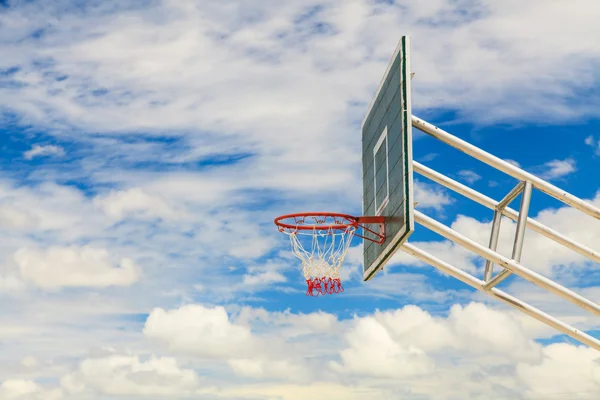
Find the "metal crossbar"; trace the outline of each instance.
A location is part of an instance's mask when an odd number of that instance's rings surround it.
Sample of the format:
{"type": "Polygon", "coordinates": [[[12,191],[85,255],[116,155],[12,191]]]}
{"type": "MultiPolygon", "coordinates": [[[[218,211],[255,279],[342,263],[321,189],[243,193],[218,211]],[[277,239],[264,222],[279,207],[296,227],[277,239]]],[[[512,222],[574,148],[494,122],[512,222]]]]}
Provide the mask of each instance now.
{"type": "Polygon", "coordinates": [[[447,239],[486,259],[484,279],[481,280],[431,255],[409,243],[402,245],[402,250],[468,284],[575,339],[595,349],[600,351],[600,340],[593,337],[496,288],[497,285],[513,273],[558,296],[600,317],[600,305],[578,294],[550,279],[520,264],[526,228],[526,226],[554,241],[582,255],[592,261],[600,262],[600,254],[596,251],[584,246],[528,217],[530,203],[533,187],[595,218],[600,220],[600,209],[513,165],[476,147],[413,115],[412,120],[413,126],[427,134],[519,180],[519,184],[508,193],[505,198],[498,202],[452,179],[413,160],[413,171],[495,211],[488,248],[466,237],[428,216],[415,210],[415,222],[441,235],[447,239]],[[502,215],[517,222],[512,254],[510,259],[496,252],[498,242],[502,215]],[[521,204],[518,212],[508,207],[511,202],[521,194],[521,204]],[[498,274],[493,276],[494,264],[504,269],[498,274]]]}

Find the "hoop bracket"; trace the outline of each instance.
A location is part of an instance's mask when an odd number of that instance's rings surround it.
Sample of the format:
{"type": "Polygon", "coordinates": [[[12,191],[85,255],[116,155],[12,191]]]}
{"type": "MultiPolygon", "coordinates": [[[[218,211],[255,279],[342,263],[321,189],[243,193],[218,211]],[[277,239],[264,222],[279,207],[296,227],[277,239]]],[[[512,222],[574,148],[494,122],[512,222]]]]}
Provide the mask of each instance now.
{"type": "Polygon", "coordinates": [[[358,227],[359,225],[363,230],[363,232],[366,231],[376,236],[377,239],[370,238],[359,234],[355,234],[355,236],[368,240],[372,241],[380,245],[384,243],[386,238],[385,229],[385,217],[381,216],[361,216],[357,218],[358,227]],[[377,224],[379,227],[379,234],[371,229],[367,228],[364,224],[377,224]]]}

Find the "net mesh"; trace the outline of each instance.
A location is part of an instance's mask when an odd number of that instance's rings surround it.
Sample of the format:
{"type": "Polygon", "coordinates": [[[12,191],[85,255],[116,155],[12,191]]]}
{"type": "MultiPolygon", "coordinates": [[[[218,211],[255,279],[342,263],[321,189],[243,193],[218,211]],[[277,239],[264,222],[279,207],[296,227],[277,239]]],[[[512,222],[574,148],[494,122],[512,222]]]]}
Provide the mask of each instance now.
{"type": "Polygon", "coordinates": [[[308,285],[307,296],[314,296],[344,292],[340,276],[340,269],[346,255],[352,239],[356,230],[355,226],[349,226],[342,230],[334,229],[304,231],[302,235],[295,231],[289,233],[293,254],[302,261],[302,271],[308,285]]]}

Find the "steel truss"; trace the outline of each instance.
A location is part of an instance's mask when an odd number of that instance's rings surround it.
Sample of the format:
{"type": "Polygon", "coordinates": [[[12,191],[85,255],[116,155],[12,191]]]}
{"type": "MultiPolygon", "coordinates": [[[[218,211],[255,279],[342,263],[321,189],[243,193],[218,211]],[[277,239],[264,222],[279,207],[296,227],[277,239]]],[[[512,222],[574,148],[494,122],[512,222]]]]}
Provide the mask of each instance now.
{"type": "Polygon", "coordinates": [[[517,167],[460,139],[437,127],[413,115],[411,125],[427,134],[519,180],[519,184],[506,195],[501,201],[497,201],[413,160],[413,171],[434,181],[494,211],[489,247],[483,246],[417,210],[414,211],[415,221],[419,224],[474,253],[486,259],[484,279],[482,280],[429,254],[410,243],[406,243],[400,248],[405,252],[447,273],[457,279],[501,301],[583,343],[600,351],[600,340],[593,337],[496,288],[497,285],[513,273],[558,296],[600,317],[600,305],[537,273],[520,264],[526,227],[531,229],[593,261],[600,263],[600,253],[580,244],[528,217],[532,189],[537,189],[595,218],[600,220],[600,209],[517,167]],[[496,252],[502,215],[517,222],[512,254],[510,259],[496,252]],[[518,212],[507,206],[520,194],[522,194],[520,207],[518,212]],[[493,271],[495,264],[504,269],[493,277],[493,271]]]}

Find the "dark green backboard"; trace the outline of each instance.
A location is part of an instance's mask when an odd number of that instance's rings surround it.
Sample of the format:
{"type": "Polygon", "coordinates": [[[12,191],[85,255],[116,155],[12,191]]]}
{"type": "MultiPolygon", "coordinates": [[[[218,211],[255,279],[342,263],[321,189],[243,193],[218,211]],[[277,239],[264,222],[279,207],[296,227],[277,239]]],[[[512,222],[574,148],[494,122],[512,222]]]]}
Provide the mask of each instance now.
{"type": "Polygon", "coordinates": [[[414,230],[413,205],[412,152],[411,86],[409,48],[409,37],[405,36],[401,38],[374,97],[362,125],[363,197],[363,216],[385,216],[386,241],[381,245],[368,240],[364,240],[364,280],[368,280],[387,263],[396,250],[405,242],[414,230]]]}

